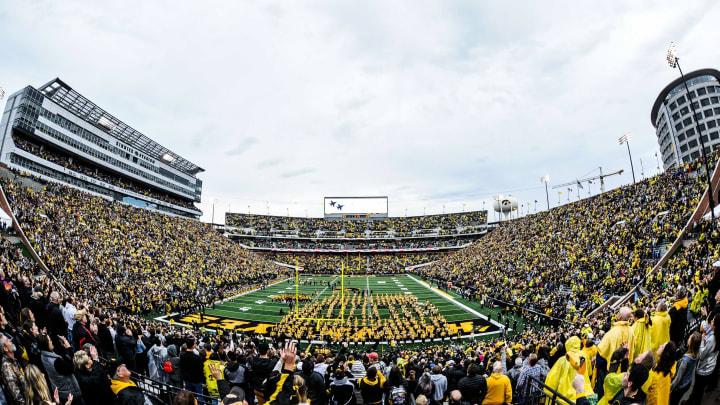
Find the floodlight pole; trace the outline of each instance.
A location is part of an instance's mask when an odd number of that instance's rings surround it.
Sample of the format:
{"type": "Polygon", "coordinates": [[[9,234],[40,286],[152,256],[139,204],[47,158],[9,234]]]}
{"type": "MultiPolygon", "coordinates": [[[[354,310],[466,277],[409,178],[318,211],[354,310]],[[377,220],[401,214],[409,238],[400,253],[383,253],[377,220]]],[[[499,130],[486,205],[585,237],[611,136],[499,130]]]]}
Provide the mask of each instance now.
{"type": "Polygon", "coordinates": [[[706,156],[705,147],[700,127],[696,116],[696,112],[690,92],[679,63],[679,58],[675,57],[674,61],[680,73],[686,92],[693,116],[692,118],[695,123],[696,129],[700,140],[701,150],[705,168],[705,175],[708,188],[710,209],[713,222],[715,218],[714,211],[715,205],[709,171],[708,161],[706,156]]]}
{"type": "Polygon", "coordinates": [[[629,146],[629,142],[631,138],[630,134],[626,134],[619,138],[619,143],[621,144],[625,143],[627,146],[630,161],[633,180],[633,184],[637,183],[636,182],[635,178],[634,169],[632,158],[629,146]]]}

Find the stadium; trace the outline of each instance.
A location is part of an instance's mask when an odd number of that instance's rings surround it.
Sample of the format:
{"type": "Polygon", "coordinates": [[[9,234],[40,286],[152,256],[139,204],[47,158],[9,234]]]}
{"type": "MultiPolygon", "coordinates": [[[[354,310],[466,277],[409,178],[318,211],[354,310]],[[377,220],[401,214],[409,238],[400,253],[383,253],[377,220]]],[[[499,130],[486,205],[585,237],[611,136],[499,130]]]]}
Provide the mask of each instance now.
{"type": "MultiPolygon", "coordinates": [[[[5,101],[0,127],[0,219],[3,286],[0,290],[1,404],[48,404],[441,405],[510,404],[708,404],[718,400],[718,347],[713,333],[720,322],[720,180],[718,140],[720,71],[710,68],[692,71],[665,83],[653,83],[657,97],[651,111],[657,174],[642,166],[637,180],[627,134],[619,140],[624,152],[627,144],[630,170],[600,171],[550,184],[547,174],[536,187],[491,193],[459,195],[428,198],[378,193],[360,186],[364,168],[331,167],[343,184],[329,189],[363,191],[317,194],[312,182],[304,183],[310,201],[262,173],[248,171],[248,156],[220,140],[212,148],[235,160],[236,172],[211,173],[217,162],[198,151],[202,148],[171,130],[172,136],[142,132],[128,123],[141,119],[101,104],[108,99],[58,77],[0,92],[5,101]],[[250,183],[253,176],[267,195],[254,196],[246,189],[232,190],[240,200],[216,217],[217,187],[230,189],[234,176],[250,183]],[[425,213],[430,201],[441,201],[442,209],[425,213]],[[253,212],[248,200],[264,207],[253,212]],[[558,197],[551,205],[549,186],[558,197]]],[[[400,161],[407,155],[419,171],[429,165],[443,184],[457,180],[416,155],[415,144],[406,143],[391,154],[400,161]]],[[[302,184],[301,175],[316,170],[264,159],[257,167],[285,166],[285,177],[302,184]]],[[[319,141],[303,159],[326,165],[319,141]]],[[[680,67],[674,44],[666,57],[671,68],[680,67]]],[[[477,175],[502,177],[509,167],[477,175]]],[[[426,196],[438,186],[428,175],[426,196]]],[[[259,141],[244,137],[248,151],[259,141]]],[[[373,184],[387,179],[368,175],[373,184]]],[[[376,144],[369,151],[383,153],[376,144]]]]}

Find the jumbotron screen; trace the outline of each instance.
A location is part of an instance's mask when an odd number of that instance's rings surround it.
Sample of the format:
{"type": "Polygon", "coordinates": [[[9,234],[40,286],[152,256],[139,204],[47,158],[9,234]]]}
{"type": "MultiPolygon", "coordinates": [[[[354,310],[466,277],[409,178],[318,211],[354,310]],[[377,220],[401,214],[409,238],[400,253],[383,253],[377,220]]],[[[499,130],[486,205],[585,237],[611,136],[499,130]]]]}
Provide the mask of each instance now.
{"type": "Polygon", "coordinates": [[[388,197],[324,197],[324,218],[349,219],[388,218],[388,197]]]}

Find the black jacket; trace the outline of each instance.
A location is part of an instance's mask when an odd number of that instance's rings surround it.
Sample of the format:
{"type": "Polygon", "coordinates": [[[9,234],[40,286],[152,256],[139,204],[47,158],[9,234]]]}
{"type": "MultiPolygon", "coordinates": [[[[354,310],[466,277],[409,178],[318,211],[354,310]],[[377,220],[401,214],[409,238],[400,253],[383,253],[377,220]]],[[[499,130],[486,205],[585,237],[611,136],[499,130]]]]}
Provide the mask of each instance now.
{"type": "Polygon", "coordinates": [[[106,324],[100,323],[98,326],[98,336],[99,344],[101,351],[107,355],[113,354],[115,349],[114,348],[113,340],[112,335],[106,324]]]}
{"type": "Polygon", "coordinates": [[[269,377],[272,370],[277,362],[275,359],[264,358],[260,357],[253,357],[249,363],[250,368],[249,373],[249,377],[248,379],[253,388],[261,390],[263,381],[269,377]]]}
{"type": "Polygon", "coordinates": [[[463,400],[475,404],[481,404],[487,392],[487,383],[485,377],[480,375],[476,375],[474,376],[467,376],[461,379],[458,384],[458,388],[462,395],[463,400]]]}
{"type": "Polygon", "coordinates": [[[191,351],[184,351],[179,355],[184,381],[187,381],[196,384],[205,382],[203,371],[203,359],[198,355],[191,351]]]}
{"type": "Polygon", "coordinates": [[[142,390],[136,386],[129,386],[122,389],[117,393],[117,397],[115,403],[117,405],[145,405],[145,397],[142,390]]]}
{"type": "Polygon", "coordinates": [[[97,343],[95,338],[90,331],[88,326],[83,326],[80,322],[76,321],[72,329],[73,343],[75,350],[81,350],[83,345],[86,343],[90,343],[97,348],[97,343]]]}
{"type": "Polygon", "coordinates": [[[671,320],[670,329],[670,339],[678,346],[680,346],[684,339],[685,329],[687,325],[687,306],[678,309],[678,306],[674,305],[669,309],[668,314],[671,320]]]}
{"type": "Polygon", "coordinates": [[[91,372],[84,368],[81,369],[75,368],[75,375],[83,395],[85,405],[106,405],[112,403],[114,396],[110,387],[110,382],[107,377],[106,372],[98,362],[93,362],[91,372]]]}
{"type": "Polygon", "coordinates": [[[127,365],[131,369],[134,367],[137,344],[135,340],[129,336],[125,335],[116,334],[115,341],[118,355],[121,361],[127,365]]]}
{"type": "Polygon", "coordinates": [[[296,374],[300,376],[305,380],[305,384],[307,387],[308,398],[311,404],[326,404],[326,390],[325,386],[324,377],[320,373],[312,371],[309,376],[301,371],[297,371],[296,374]]]}
{"type": "Polygon", "coordinates": [[[459,381],[467,375],[466,370],[460,364],[456,364],[456,365],[446,371],[446,376],[448,380],[448,392],[450,392],[457,389],[459,381]]]}
{"type": "Polygon", "coordinates": [[[51,302],[46,307],[48,316],[47,321],[47,328],[50,334],[55,338],[60,336],[67,337],[68,325],[64,318],[62,310],[59,305],[51,302]]]}
{"type": "Polygon", "coordinates": [[[374,404],[380,404],[382,401],[382,396],[384,392],[385,388],[385,380],[378,377],[375,378],[375,380],[371,380],[366,376],[359,381],[359,387],[362,397],[364,403],[373,405],[374,404]]]}

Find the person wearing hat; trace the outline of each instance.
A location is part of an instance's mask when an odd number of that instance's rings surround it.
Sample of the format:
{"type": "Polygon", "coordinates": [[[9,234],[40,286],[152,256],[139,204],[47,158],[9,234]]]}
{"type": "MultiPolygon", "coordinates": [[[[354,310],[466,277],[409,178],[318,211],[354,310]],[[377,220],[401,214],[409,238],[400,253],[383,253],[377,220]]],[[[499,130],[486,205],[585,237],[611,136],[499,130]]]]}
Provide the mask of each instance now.
{"type": "Polygon", "coordinates": [[[132,405],[150,403],[150,400],[145,396],[143,392],[130,378],[131,373],[124,363],[117,361],[112,361],[107,372],[112,376],[111,381],[111,389],[117,398],[115,403],[118,405],[132,405]]]}
{"type": "Polygon", "coordinates": [[[79,350],[85,343],[89,343],[97,347],[97,343],[95,337],[89,329],[87,316],[85,310],[77,310],[73,316],[74,322],[72,333],[74,347],[79,350]]]}
{"type": "Polygon", "coordinates": [[[240,386],[234,386],[230,391],[222,400],[221,405],[248,405],[245,399],[245,392],[240,386]]]}

